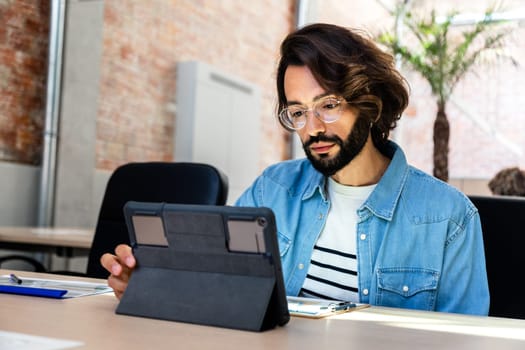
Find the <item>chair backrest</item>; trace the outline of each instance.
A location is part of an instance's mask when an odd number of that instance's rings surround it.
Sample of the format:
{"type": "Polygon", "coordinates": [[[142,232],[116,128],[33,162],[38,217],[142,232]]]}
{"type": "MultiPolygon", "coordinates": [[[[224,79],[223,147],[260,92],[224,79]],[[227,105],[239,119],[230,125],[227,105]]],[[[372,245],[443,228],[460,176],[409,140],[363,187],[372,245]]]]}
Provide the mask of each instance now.
{"type": "Polygon", "coordinates": [[[491,316],[517,318],[525,319],[525,299],[523,293],[525,289],[525,250],[525,198],[519,197],[495,196],[468,196],[478,209],[480,216],[483,233],[487,270],[490,295],[491,300],[489,314],[491,316]]]}
{"type": "Polygon", "coordinates": [[[129,239],[123,213],[123,206],[128,201],[160,202],[186,204],[225,205],[228,191],[228,181],[226,175],[211,165],[197,163],[157,162],[146,162],[144,163],[129,163],[121,166],[114,171],[107,184],[100,209],[93,242],[88,260],[86,276],[100,278],[107,278],[108,272],[100,265],[100,256],[107,252],[113,252],[115,247],[122,243],[129,244],[129,239]]]}

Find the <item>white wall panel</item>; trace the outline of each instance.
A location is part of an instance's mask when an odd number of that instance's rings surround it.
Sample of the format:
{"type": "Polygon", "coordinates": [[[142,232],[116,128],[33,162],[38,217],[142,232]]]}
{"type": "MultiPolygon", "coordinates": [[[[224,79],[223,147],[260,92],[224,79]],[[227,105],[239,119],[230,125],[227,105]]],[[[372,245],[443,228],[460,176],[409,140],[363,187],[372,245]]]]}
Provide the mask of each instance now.
{"type": "Polygon", "coordinates": [[[191,61],[179,63],[177,71],[176,119],[175,136],[175,160],[209,163],[217,167],[227,174],[229,181],[229,190],[228,203],[233,203],[246,187],[248,187],[259,173],[260,143],[260,108],[261,102],[260,89],[255,85],[233,76],[220,71],[202,62],[191,61]]]}

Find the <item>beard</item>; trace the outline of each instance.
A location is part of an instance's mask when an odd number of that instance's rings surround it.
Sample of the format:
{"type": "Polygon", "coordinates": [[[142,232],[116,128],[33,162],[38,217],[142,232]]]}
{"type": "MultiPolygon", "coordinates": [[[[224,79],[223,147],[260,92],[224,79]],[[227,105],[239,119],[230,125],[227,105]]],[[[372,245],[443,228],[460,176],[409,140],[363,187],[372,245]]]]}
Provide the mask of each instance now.
{"type": "Polygon", "coordinates": [[[326,176],[331,176],[343,168],[348,164],[361,152],[365,145],[369,135],[370,129],[370,123],[363,117],[357,119],[352,129],[344,141],[337,136],[328,136],[324,134],[319,134],[310,138],[302,145],[307,157],[310,161],[315,169],[326,176]],[[317,155],[312,154],[312,152],[309,147],[311,144],[322,141],[332,142],[340,146],[340,150],[334,157],[330,158],[327,154],[317,155]]]}

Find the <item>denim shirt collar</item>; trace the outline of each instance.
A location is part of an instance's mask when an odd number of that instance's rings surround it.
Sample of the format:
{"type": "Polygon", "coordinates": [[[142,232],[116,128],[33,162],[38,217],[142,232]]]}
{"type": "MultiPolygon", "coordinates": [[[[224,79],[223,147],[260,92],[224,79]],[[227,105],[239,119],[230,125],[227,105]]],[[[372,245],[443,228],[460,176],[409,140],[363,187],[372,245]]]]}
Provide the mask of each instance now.
{"type": "Polygon", "coordinates": [[[309,174],[311,174],[311,178],[305,182],[307,185],[306,189],[302,198],[302,200],[306,200],[313,197],[318,191],[322,198],[326,203],[328,200],[327,194],[325,190],[326,186],[326,177],[318,171],[313,171],[309,174]]]}
{"type": "Polygon", "coordinates": [[[360,213],[366,208],[372,212],[373,214],[386,220],[391,220],[403,189],[408,177],[409,171],[409,167],[407,163],[405,155],[398,145],[391,141],[386,146],[386,156],[391,157],[391,162],[374,190],[359,210],[360,213]]]}
{"type": "MultiPolygon", "coordinates": [[[[391,220],[408,175],[409,167],[404,154],[400,147],[391,140],[385,145],[385,155],[391,159],[391,162],[374,190],[357,213],[361,214],[368,209],[373,214],[386,220],[391,220]]],[[[326,203],[328,200],[326,189],[326,177],[317,171],[312,171],[310,180],[305,182],[307,187],[302,198],[303,201],[310,198],[318,192],[326,203]]]]}

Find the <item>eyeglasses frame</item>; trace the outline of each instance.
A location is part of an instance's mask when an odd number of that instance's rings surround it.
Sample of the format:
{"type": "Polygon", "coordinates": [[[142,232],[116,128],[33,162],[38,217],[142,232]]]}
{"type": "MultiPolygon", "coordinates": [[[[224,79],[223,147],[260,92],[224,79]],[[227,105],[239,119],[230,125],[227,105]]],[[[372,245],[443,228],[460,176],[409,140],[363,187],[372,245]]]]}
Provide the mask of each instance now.
{"type": "MultiPolygon", "coordinates": [[[[308,112],[311,112],[313,116],[322,122],[328,124],[333,123],[339,120],[341,116],[343,107],[344,107],[343,103],[348,103],[345,98],[339,96],[331,95],[327,95],[329,96],[324,96],[312,102],[310,108],[304,108],[305,117],[304,124],[298,128],[293,126],[293,125],[287,116],[287,112],[289,111],[289,107],[282,109],[278,116],[282,124],[288,129],[292,131],[297,131],[302,129],[306,124],[308,112]],[[323,119],[321,113],[316,113],[315,110],[318,105],[329,99],[335,99],[338,105],[340,115],[336,119],[327,121],[323,119]]],[[[303,105],[303,108],[308,106],[303,105]]]]}

